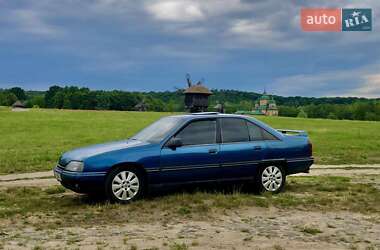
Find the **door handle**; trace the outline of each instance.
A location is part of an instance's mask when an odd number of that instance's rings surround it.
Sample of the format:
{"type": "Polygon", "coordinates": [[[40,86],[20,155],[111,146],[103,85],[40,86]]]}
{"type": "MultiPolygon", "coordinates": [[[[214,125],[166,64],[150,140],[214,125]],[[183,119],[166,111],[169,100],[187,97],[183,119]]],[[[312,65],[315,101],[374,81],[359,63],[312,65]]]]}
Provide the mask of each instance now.
{"type": "Polygon", "coordinates": [[[208,150],[209,154],[217,154],[218,153],[217,149],[210,149],[208,150]]]}
{"type": "Polygon", "coordinates": [[[254,146],[254,150],[261,150],[263,148],[260,146],[254,146]]]}

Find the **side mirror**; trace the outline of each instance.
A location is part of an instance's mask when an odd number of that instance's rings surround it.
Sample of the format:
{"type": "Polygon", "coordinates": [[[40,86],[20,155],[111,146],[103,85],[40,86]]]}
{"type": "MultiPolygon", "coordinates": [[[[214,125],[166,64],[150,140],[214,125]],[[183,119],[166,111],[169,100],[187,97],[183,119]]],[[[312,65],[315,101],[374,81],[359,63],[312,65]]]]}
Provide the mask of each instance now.
{"type": "Polygon", "coordinates": [[[180,138],[176,138],[174,137],[170,139],[166,144],[167,147],[173,149],[177,149],[175,148],[180,147],[184,144],[182,144],[182,140],[180,138]]]}

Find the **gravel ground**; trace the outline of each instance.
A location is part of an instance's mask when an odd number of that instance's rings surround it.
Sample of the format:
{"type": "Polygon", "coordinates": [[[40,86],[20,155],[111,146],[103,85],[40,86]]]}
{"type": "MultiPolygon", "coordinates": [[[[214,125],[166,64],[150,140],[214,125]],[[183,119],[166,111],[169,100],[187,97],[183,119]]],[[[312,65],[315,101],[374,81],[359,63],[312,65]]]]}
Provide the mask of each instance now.
{"type": "Polygon", "coordinates": [[[368,216],[360,214],[345,212],[314,212],[258,208],[253,207],[230,212],[220,216],[216,219],[201,221],[181,220],[168,223],[129,223],[114,225],[96,225],[85,228],[79,227],[63,227],[52,230],[43,230],[17,223],[11,222],[4,223],[0,235],[0,239],[5,249],[30,249],[38,246],[42,249],[61,249],[65,247],[72,249],[78,248],[83,249],[133,249],[134,246],[138,249],[183,249],[181,248],[174,248],[175,244],[184,244],[191,249],[321,249],[380,249],[380,217],[375,215],[368,216]]]}

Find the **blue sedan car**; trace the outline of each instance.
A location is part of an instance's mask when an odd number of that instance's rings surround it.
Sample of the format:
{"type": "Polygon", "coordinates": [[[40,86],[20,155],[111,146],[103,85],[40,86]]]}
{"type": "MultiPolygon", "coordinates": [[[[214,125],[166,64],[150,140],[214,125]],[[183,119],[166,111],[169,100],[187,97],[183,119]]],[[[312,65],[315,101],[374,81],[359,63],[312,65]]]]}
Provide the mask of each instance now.
{"type": "Polygon", "coordinates": [[[141,197],[148,189],[180,184],[248,180],[260,191],[277,193],[283,189],[287,175],[308,171],[313,162],[312,151],[312,146],[305,132],[292,130],[277,130],[252,117],[237,115],[213,113],[198,113],[165,117],[147,127],[129,139],[76,149],[63,154],[54,170],[55,177],[65,187],[80,193],[105,193],[110,200],[125,203],[141,197]]]}

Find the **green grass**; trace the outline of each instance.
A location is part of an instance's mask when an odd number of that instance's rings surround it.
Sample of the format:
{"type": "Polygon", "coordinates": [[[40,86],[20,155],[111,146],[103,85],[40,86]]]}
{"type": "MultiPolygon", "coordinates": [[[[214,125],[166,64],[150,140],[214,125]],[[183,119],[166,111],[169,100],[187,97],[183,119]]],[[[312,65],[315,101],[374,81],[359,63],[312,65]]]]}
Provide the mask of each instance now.
{"type": "Polygon", "coordinates": [[[308,211],[312,210],[319,211],[348,211],[366,214],[380,214],[380,191],[369,184],[352,183],[348,177],[326,177],[289,177],[286,192],[275,195],[255,195],[249,192],[242,192],[217,189],[208,189],[200,191],[171,193],[167,195],[149,197],[126,205],[110,204],[102,200],[95,200],[87,196],[70,193],[62,193],[62,188],[51,188],[45,189],[34,187],[9,188],[0,193],[0,218],[13,219],[44,228],[55,228],[63,225],[67,226],[80,224],[87,225],[132,222],[158,222],[166,223],[173,220],[186,218],[206,220],[223,213],[247,206],[264,207],[295,208],[308,211]],[[34,219],[29,221],[29,216],[34,219]],[[321,188],[322,185],[329,188],[321,188]],[[114,218],[120,218],[116,222],[114,218]]]}
{"type": "Polygon", "coordinates": [[[27,112],[20,112],[0,111],[0,174],[11,173],[40,171],[52,169],[61,153],[74,148],[87,145],[115,140],[125,139],[136,133],[139,130],[161,117],[170,113],[145,112],[147,113],[136,112],[74,111],[50,110],[31,110],[27,112]]]}
{"type": "Polygon", "coordinates": [[[172,243],[174,244],[170,245],[170,250],[185,250],[189,249],[187,245],[184,243],[172,243]]]}
{"type": "Polygon", "coordinates": [[[301,230],[300,231],[304,233],[314,235],[322,233],[322,231],[320,229],[312,227],[304,226],[306,227],[301,228],[301,230]]]}
{"type": "MultiPolygon", "coordinates": [[[[169,115],[169,113],[145,112],[90,111],[44,110],[33,109],[27,112],[13,112],[2,108],[0,112],[0,174],[40,171],[52,169],[61,153],[74,148],[82,146],[127,138],[154,121],[163,116],[169,115]]],[[[318,164],[376,163],[380,163],[380,155],[378,150],[380,146],[380,122],[350,121],[343,121],[316,119],[306,119],[275,117],[257,117],[276,128],[302,129],[308,131],[314,146],[315,157],[318,164]]]]}
{"type": "Polygon", "coordinates": [[[10,111],[11,108],[6,106],[0,106],[0,111],[10,111]]]}

